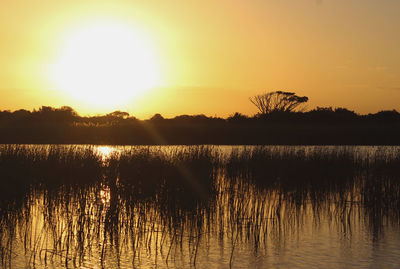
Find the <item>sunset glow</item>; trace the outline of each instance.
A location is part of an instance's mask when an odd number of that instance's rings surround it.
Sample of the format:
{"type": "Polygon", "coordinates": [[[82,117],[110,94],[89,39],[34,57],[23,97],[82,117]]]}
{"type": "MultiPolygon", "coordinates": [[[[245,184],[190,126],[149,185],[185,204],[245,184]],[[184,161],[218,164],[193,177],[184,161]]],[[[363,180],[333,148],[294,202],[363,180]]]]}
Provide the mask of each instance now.
{"type": "Polygon", "coordinates": [[[41,0],[38,4],[34,1],[5,0],[0,5],[0,106],[4,109],[13,110],[22,108],[32,110],[44,105],[59,107],[66,105],[74,108],[80,115],[93,115],[122,110],[142,119],[149,118],[157,112],[168,118],[183,114],[200,114],[225,117],[237,112],[252,116],[257,112],[248,98],[260,93],[279,90],[296,92],[299,96],[309,96],[308,109],[319,107],[344,107],[359,113],[375,113],[382,110],[400,109],[398,102],[400,98],[400,55],[397,51],[400,45],[399,0],[358,0],[338,1],[334,0],[252,1],[158,1],[91,0],[85,1],[62,1],[41,0]]]}
{"type": "Polygon", "coordinates": [[[38,268],[205,268],[398,268],[400,260],[400,0],[108,0],[0,0],[0,269],[38,268]]]}
{"type": "Polygon", "coordinates": [[[96,22],[82,27],[65,35],[65,43],[59,57],[51,68],[50,73],[55,84],[59,89],[69,94],[73,97],[89,104],[104,107],[119,105],[130,101],[152,87],[156,86],[159,81],[159,72],[156,58],[151,46],[146,39],[133,29],[126,25],[110,22],[96,22]]]}

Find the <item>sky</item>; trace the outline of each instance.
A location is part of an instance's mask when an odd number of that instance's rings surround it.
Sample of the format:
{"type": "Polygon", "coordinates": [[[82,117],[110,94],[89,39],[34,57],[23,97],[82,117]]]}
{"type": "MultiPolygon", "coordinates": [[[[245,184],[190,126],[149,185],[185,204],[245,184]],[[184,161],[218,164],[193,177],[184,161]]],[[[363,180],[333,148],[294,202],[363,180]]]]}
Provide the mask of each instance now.
{"type": "Polygon", "coordinates": [[[248,98],[261,93],[278,90],[291,91],[309,98],[307,109],[330,106],[347,108],[363,114],[400,108],[400,1],[396,0],[216,0],[168,0],[129,1],[125,0],[102,1],[52,0],[23,1],[17,0],[1,0],[0,5],[0,110],[37,109],[42,105],[58,107],[66,105],[75,108],[80,115],[104,114],[116,110],[126,111],[139,118],[147,118],[156,113],[169,117],[184,114],[202,114],[225,117],[236,112],[253,116],[257,111],[248,98]],[[100,28],[100,36],[88,34],[100,28]],[[124,33],[136,37],[125,40],[124,33]]]}

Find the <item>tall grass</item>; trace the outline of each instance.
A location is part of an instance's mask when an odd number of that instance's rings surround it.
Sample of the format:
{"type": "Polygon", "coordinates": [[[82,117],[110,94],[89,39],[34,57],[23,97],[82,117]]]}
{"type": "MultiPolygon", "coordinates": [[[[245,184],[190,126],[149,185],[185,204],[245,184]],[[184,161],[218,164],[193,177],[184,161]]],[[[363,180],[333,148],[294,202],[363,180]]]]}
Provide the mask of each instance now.
{"type": "MultiPolygon", "coordinates": [[[[238,196],[237,200],[243,200],[241,207],[245,205],[246,209],[240,209],[233,212],[247,212],[242,216],[237,216],[238,219],[253,219],[253,223],[258,223],[265,216],[250,206],[247,197],[240,198],[242,189],[252,189],[259,197],[257,207],[268,208],[267,216],[271,219],[280,220],[285,214],[285,222],[289,219],[299,219],[308,206],[313,213],[314,219],[319,220],[323,213],[347,225],[354,213],[370,227],[372,232],[378,237],[384,223],[390,222],[398,226],[400,218],[400,151],[387,148],[381,148],[372,152],[363,152],[361,155],[357,147],[251,147],[240,151],[235,149],[228,157],[226,163],[226,177],[235,187],[233,192],[238,196]],[[260,202],[265,203],[265,198],[271,196],[275,197],[271,199],[267,198],[267,203],[260,205],[260,202]]],[[[262,227],[267,225],[257,225],[262,227]]]]}
{"type": "Polygon", "coordinates": [[[206,146],[176,147],[138,147],[122,148],[102,157],[94,146],[34,146],[2,145],[0,153],[0,260],[3,267],[12,266],[16,253],[24,253],[30,266],[45,266],[50,264],[64,266],[85,266],[94,260],[104,267],[112,267],[130,263],[140,265],[142,259],[150,257],[154,264],[177,262],[177,257],[184,257],[188,264],[197,265],[199,252],[215,238],[229,245],[230,251],[229,265],[234,265],[235,251],[240,244],[251,244],[255,253],[261,249],[269,248],[267,242],[279,243],[293,230],[300,227],[310,217],[317,223],[323,217],[342,224],[346,229],[361,219],[379,239],[383,225],[388,222],[398,226],[400,218],[400,152],[389,153],[384,150],[361,154],[355,147],[252,147],[235,149],[225,155],[218,147],[206,146]]]}

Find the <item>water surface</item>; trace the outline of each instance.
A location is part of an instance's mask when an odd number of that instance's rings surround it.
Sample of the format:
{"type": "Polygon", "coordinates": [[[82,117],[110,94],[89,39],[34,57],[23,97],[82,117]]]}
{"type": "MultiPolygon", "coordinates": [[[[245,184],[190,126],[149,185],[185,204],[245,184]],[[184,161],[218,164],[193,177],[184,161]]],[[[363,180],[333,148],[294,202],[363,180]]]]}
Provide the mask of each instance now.
{"type": "Polygon", "coordinates": [[[400,224],[399,220],[400,172],[400,147],[274,146],[270,147],[204,146],[133,147],[32,145],[2,145],[0,157],[1,194],[4,198],[0,204],[0,254],[2,267],[69,268],[206,268],[397,268],[400,263],[400,224]]]}

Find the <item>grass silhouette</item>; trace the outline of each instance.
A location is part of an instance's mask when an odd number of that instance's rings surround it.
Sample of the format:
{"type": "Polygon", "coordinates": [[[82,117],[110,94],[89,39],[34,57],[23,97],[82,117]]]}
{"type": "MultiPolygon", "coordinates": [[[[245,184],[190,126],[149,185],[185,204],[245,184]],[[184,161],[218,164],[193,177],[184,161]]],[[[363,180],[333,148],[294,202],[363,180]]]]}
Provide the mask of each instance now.
{"type": "Polygon", "coordinates": [[[317,223],[321,218],[327,218],[350,230],[352,225],[360,221],[366,225],[377,240],[382,236],[382,227],[387,223],[398,225],[400,218],[398,210],[400,198],[400,152],[395,148],[325,147],[280,147],[274,146],[242,147],[223,152],[220,148],[211,146],[165,147],[122,147],[103,157],[95,146],[17,145],[2,145],[0,153],[0,259],[2,267],[12,266],[15,253],[25,253],[31,267],[47,264],[67,266],[83,266],[90,259],[98,261],[103,266],[117,266],[128,262],[138,266],[145,257],[152,257],[153,262],[176,263],[178,257],[183,257],[187,264],[196,265],[202,247],[215,238],[228,243],[230,251],[230,265],[235,265],[234,252],[240,244],[252,244],[254,252],[268,248],[268,242],[279,244],[294,227],[300,227],[306,219],[311,218],[317,223]]]}

